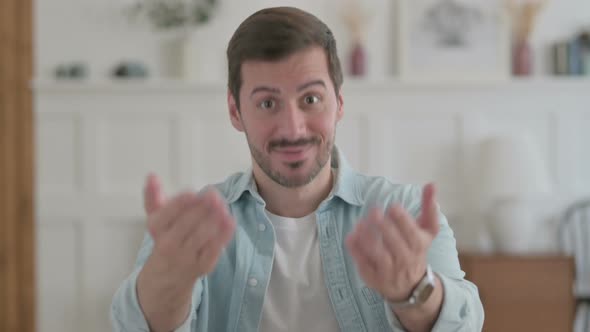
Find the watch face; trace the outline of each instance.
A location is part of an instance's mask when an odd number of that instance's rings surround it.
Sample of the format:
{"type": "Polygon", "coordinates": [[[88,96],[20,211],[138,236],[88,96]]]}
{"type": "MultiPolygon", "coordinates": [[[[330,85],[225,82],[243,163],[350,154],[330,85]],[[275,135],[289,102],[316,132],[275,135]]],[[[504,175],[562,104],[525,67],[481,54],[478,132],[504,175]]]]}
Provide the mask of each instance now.
{"type": "Polygon", "coordinates": [[[427,284],[419,293],[417,298],[417,302],[419,303],[423,303],[426,302],[432,293],[434,289],[434,285],[430,284],[427,284]]]}

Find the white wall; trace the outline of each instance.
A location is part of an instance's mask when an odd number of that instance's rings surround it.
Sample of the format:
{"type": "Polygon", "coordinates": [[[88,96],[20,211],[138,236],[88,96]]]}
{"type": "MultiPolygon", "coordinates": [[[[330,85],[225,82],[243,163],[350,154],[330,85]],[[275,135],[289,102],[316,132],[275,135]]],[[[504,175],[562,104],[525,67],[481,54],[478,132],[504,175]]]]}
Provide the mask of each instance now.
{"type": "MultiPolygon", "coordinates": [[[[147,27],[130,24],[121,13],[121,9],[128,0],[38,0],[35,7],[36,65],[38,76],[48,77],[57,63],[66,61],[79,60],[87,63],[94,78],[104,78],[118,61],[128,58],[139,59],[147,63],[155,74],[165,74],[162,44],[165,37],[161,34],[153,34],[147,27]]],[[[256,10],[266,6],[289,5],[296,5],[317,15],[327,23],[333,30],[339,43],[341,56],[344,62],[349,43],[347,31],[339,15],[344,0],[220,0],[221,4],[219,13],[209,26],[203,28],[207,37],[201,39],[211,52],[218,54],[219,66],[223,65],[225,47],[233,31],[244,18],[256,10]]],[[[535,61],[539,74],[546,71],[548,44],[563,38],[568,38],[581,27],[590,25],[590,0],[550,0],[547,6],[540,16],[537,28],[533,36],[533,42],[536,49],[535,61]]],[[[395,0],[363,0],[364,3],[375,8],[374,15],[368,34],[368,46],[370,59],[369,74],[374,77],[395,72],[395,33],[396,25],[394,8],[395,0]]]]}
{"type": "MultiPolygon", "coordinates": [[[[201,187],[249,166],[249,156],[244,137],[231,127],[226,110],[224,86],[155,82],[128,84],[90,84],[86,85],[41,83],[36,86],[38,189],[37,203],[39,282],[39,325],[42,332],[109,331],[107,316],[110,301],[116,287],[131,270],[144,228],[141,191],[145,174],[153,170],[160,175],[168,192],[201,187]]],[[[479,228],[485,220],[472,209],[477,203],[473,194],[477,192],[474,162],[477,144],[488,135],[509,130],[530,132],[541,147],[542,155],[550,171],[554,194],[533,207],[537,225],[531,250],[556,250],[556,224],[551,220],[560,214],[565,205],[578,197],[590,195],[590,147],[585,143],[590,141],[590,112],[590,81],[568,80],[444,86],[436,85],[409,85],[392,82],[347,82],[344,87],[345,116],[338,129],[337,142],[355,167],[365,173],[385,176],[395,182],[419,184],[435,180],[439,189],[441,206],[455,232],[459,249],[477,249],[479,228]]]]}

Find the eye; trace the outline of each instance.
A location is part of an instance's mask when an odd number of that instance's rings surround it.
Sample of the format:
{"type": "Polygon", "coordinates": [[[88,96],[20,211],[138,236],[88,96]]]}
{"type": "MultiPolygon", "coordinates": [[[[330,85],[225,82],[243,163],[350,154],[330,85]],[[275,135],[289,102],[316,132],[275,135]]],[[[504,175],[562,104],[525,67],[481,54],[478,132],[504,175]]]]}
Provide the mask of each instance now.
{"type": "Polygon", "coordinates": [[[273,99],[265,99],[267,100],[263,100],[259,105],[260,108],[265,109],[271,109],[275,107],[276,103],[273,99]]]}
{"type": "Polygon", "coordinates": [[[318,103],[320,100],[321,99],[317,96],[313,95],[309,95],[304,98],[305,105],[306,104],[310,105],[318,103]]]}

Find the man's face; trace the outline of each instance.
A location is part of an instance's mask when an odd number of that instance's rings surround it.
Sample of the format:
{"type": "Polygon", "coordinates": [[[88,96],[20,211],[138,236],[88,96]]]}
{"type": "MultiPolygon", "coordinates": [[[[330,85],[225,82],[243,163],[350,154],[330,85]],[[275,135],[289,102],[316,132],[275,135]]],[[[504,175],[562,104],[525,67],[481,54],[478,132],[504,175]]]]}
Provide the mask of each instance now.
{"type": "Polygon", "coordinates": [[[320,47],[313,47],[298,52],[278,62],[256,61],[247,61],[242,64],[241,71],[243,83],[240,92],[240,106],[238,112],[234,97],[229,93],[228,99],[231,119],[235,129],[245,132],[252,156],[255,163],[254,167],[258,167],[275,182],[286,187],[299,187],[311,182],[330,159],[335,136],[336,124],[342,116],[342,96],[336,93],[329,75],[326,53],[320,47]]]}

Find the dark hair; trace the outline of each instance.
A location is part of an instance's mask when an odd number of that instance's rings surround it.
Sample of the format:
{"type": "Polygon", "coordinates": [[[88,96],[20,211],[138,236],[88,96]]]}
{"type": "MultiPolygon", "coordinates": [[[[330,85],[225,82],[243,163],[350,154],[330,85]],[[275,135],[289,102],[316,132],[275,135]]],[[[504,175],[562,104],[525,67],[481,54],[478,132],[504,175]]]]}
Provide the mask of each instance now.
{"type": "Polygon", "coordinates": [[[334,86],[336,93],[338,93],[343,81],[342,69],[337,55],[336,42],[333,34],[326,24],[310,13],[291,7],[275,7],[261,10],[253,14],[243,21],[234,33],[228,45],[227,51],[228,69],[228,88],[234,97],[239,110],[239,93],[242,83],[241,66],[244,61],[251,60],[278,61],[296,52],[312,46],[322,47],[326,53],[330,78],[334,86]]]}

